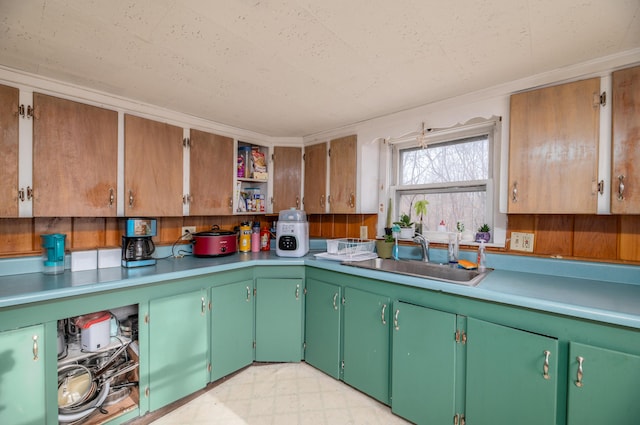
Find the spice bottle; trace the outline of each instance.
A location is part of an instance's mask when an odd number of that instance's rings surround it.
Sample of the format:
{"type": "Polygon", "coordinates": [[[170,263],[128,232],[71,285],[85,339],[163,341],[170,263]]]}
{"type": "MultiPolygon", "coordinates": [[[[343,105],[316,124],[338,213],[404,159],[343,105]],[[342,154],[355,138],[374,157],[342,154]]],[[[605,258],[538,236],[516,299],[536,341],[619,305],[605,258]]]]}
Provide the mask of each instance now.
{"type": "Polygon", "coordinates": [[[262,228],[260,235],[260,249],[263,251],[269,251],[270,249],[270,232],[269,230],[266,226],[262,228]]]}

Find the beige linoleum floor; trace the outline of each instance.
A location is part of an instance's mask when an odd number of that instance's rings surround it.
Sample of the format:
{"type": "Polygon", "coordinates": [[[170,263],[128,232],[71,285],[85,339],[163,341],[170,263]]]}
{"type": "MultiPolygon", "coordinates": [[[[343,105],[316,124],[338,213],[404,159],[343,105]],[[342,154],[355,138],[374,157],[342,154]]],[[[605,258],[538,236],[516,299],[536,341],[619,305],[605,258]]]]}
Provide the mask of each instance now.
{"type": "Polygon", "coordinates": [[[330,377],[303,362],[304,363],[260,364],[248,368],[182,406],[151,423],[155,425],[188,425],[209,424],[232,425],[283,425],[306,424],[320,425],[325,424],[340,425],[344,424],[363,425],[373,424],[386,425],[400,425],[409,423],[391,413],[390,408],[365,395],[341,382],[330,377]]]}

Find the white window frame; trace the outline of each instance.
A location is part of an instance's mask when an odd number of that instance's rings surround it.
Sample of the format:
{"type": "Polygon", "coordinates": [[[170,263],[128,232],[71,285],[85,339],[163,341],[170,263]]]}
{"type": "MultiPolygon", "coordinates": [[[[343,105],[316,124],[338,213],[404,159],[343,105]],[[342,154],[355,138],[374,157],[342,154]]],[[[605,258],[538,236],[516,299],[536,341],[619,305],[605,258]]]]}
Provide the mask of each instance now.
{"type": "MultiPolygon", "coordinates": [[[[485,216],[491,227],[492,237],[491,246],[505,246],[507,216],[499,211],[500,156],[502,119],[496,116],[489,118],[479,118],[471,120],[466,123],[443,129],[429,129],[425,135],[425,145],[438,144],[487,134],[489,145],[489,175],[487,180],[480,180],[463,182],[416,185],[399,185],[400,177],[400,150],[419,146],[416,133],[401,137],[387,140],[390,151],[390,178],[389,196],[393,201],[393,206],[398,205],[400,193],[407,193],[442,189],[446,190],[452,188],[466,188],[471,189],[486,185],[486,195],[485,216]]],[[[468,229],[475,233],[476,229],[468,229]]],[[[394,217],[399,212],[394,211],[394,217]]]]}

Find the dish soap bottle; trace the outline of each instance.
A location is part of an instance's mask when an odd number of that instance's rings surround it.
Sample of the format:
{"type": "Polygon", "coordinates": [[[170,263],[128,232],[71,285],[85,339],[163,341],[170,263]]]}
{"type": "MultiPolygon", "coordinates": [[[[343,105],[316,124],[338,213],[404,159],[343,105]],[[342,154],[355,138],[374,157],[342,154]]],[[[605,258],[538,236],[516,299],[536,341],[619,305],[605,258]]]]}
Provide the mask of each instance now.
{"type": "Polygon", "coordinates": [[[482,240],[478,249],[477,260],[477,268],[479,272],[484,272],[486,269],[486,265],[485,242],[483,241],[482,240]]]}

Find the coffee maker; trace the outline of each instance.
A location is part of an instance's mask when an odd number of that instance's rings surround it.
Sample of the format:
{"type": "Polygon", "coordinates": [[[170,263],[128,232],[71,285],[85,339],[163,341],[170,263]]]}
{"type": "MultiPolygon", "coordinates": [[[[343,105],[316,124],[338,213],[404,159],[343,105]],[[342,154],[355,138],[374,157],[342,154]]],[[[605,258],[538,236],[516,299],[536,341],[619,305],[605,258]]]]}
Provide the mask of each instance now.
{"type": "Polygon", "coordinates": [[[155,246],[151,238],[157,234],[156,219],[148,218],[127,218],[125,224],[125,231],[122,237],[122,250],[121,265],[128,268],[152,265],[156,265],[156,259],[151,256],[155,250],[155,246]]]}

